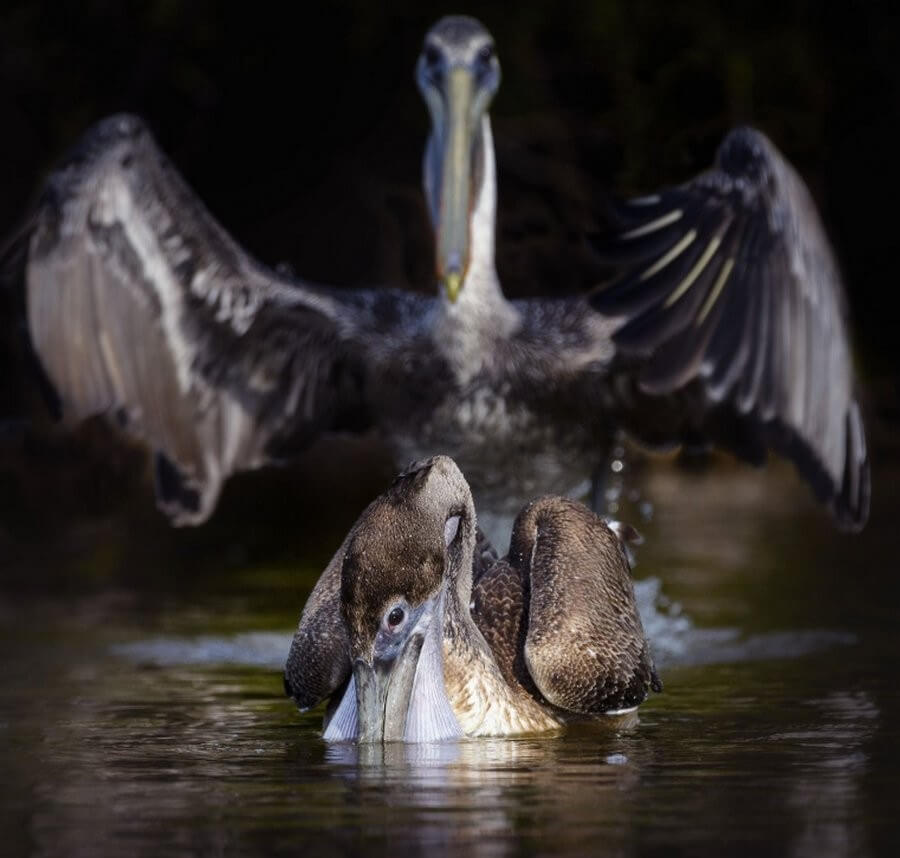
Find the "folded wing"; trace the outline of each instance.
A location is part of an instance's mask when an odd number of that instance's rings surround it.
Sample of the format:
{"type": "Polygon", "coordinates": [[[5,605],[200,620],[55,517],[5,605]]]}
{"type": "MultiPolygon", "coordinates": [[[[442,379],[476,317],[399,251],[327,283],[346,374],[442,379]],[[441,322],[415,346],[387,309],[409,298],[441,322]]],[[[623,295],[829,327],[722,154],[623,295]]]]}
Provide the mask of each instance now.
{"type": "Polygon", "coordinates": [[[473,615],[507,679],[562,710],[579,715],[595,715],[634,708],[646,698],[650,690],[661,690],[635,603],[626,552],[618,535],[585,506],[563,497],[545,497],[528,504],[515,521],[509,555],[493,564],[478,580],[473,592],[473,615]]]}
{"type": "Polygon", "coordinates": [[[307,601],[293,638],[284,671],[285,690],[301,709],[309,709],[332,695],[348,681],[351,672],[349,635],[341,613],[341,571],[346,550],[354,531],[353,528],[318,580],[307,601]]]}

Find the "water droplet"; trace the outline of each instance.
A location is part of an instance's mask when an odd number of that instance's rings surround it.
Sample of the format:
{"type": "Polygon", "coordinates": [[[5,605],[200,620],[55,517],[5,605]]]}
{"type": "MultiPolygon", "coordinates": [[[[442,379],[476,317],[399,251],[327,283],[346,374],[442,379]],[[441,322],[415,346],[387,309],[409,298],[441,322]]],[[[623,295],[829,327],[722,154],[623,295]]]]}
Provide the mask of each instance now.
{"type": "Polygon", "coordinates": [[[613,459],[609,464],[609,469],[615,474],[620,474],[625,466],[621,459],[613,459]]]}

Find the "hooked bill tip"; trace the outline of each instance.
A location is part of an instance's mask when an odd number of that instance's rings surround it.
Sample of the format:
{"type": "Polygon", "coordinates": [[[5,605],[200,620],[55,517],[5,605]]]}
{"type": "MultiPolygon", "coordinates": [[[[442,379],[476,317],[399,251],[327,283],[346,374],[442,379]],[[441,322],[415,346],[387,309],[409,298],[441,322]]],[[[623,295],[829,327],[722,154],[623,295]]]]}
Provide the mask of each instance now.
{"type": "Polygon", "coordinates": [[[449,300],[453,303],[456,301],[462,286],[462,275],[457,271],[450,271],[444,278],[443,283],[449,300]]]}

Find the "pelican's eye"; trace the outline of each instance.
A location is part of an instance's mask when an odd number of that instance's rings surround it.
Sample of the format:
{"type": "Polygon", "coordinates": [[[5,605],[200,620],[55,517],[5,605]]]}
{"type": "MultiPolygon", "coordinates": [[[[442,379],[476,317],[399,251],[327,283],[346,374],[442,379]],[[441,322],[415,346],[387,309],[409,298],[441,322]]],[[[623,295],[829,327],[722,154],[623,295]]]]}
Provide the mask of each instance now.
{"type": "Polygon", "coordinates": [[[405,612],[401,607],[397,606],[391,610],[387,618],[387,624],[390,630],[393,631],[397,629],[403,622],[405,618],[405,612]]]}
{"type": "Polygon", "coordinates": [[[486,44],[478,50],[477,58],[480,63],[486,65],[490,63],[494,56],[495,49],[493,44],[486,44]]]}
{"type": "Polygon", "coordinates": [[[439,82],[442,72],[441,63],[442,65],[442,54],[439,48],[431,42],[424,46],[423,53],[423,59],[428,74],[435,82],[439,82]]]}

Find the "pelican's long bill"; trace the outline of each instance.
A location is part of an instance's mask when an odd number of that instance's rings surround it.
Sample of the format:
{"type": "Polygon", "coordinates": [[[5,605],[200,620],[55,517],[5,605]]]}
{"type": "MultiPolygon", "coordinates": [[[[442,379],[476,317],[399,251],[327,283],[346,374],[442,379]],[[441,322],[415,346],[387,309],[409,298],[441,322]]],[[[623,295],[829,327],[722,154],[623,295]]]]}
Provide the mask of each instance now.
{"type": "Polygon", "coordinates": [[[447,86],[447,125],[443,156],[440,197],[440,210],[436,241],[438,275],[451,302],[456,300],[468,267],[469,256],[470,202],[473,195],[472,182],[472,153],[475,127],[479,117],[472,117],[474,78],[469,68],[457,67],[451,70],[447,86]]]}
{"type": "Polygon", "coordinates": [[[362,659],[357,659],[352,666],[356,692],[359,742],[404,741],[406,734],[406,725],[416,672],[424,638],[421,632],[414,631],[406,639],[399,654],[392,658],[374,658],[371,664],[362,659]]]}
{"type": "Polygon", "coordinates": [[[417,70],[418,83],[432,116],[432,130],[425,156],[425,180],[435,232],[437,277],[451,302],[456,301],[463,284],[469,266],[471,217],[480,167],[477,161],[481,139],[482,122],[491,100],[499,85],[500,71],[490,36],[481,27],[472,27],[468,20],[460,19],[456,25],[462,30],[471,27],[471,33],[455,33],[452,40],[443,40],[440,33],[432,32],[427,39],[417,70]]]}
{"type": "Polygon", "coordinates": [[[411,610],[407,632],[391,639],[383,634],[377,634],[369,656],[358,654],[353,657],[352,674],[341,701],[323,734],[326,741],[356,740],[364,744],[399,741],[414,742],[430,742],[461,738],[462,732],[450,706],[444,686],[442,664],[442,595],[440,591],[411,610]]]}

